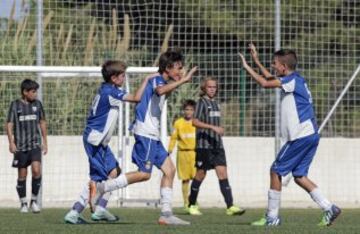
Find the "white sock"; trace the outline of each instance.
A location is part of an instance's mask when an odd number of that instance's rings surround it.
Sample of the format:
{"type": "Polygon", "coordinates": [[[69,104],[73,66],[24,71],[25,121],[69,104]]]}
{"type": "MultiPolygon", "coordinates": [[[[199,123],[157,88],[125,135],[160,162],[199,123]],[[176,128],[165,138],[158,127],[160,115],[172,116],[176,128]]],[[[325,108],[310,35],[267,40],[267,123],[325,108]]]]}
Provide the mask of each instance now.
{"type": "Polygon", "coordinates": [[[72,211],[77,213],[81,213],[85,208],[88,202],[89,198],[89,190],[88,183],[86,183],[82,190],[78,199],[73,205],[72,207],[72,211]]]}
{"type": "Polygon", "coordinates": [[[269,189],[268,194],[268,205],[267,216],[271,218],[277,218],[279,214],[280,203],[281,199],[281,193],[282,192],[278,191],[272,189],[269,189]]]}
{"type": "Polygon", "coordinates": [[[331,209],[332,203],[325,197],[324,197],[320,191],[320,189],[316,188],[314,190],[309,193],[311,197],[314,201],[315,202],[325,211],[327,211],[331,209]]]}
{"type": "Polygon", "coordinates": [[[106,210],[107,204],[111,196],[111,192],[107,192],[103,194],[99,199],[95,209],[95,212],[100,212],[106,210]]]}
{"type": "Polygon", "coordinates": [[[87,204],[89,200],[89,186],[87,182],[83,188],[82,192],[80,194],[80,198],[79,196],[78,202],[85,207],[86,207],[87,204]]]}
{"type": "Polygon", "coordinates": [[[37,201],[38,197],[37,195],[32,194],[31,199],[32,201],[34,201],[32,200],[37,201]]]}
{"type": "Polygon", "coordinates": [[[71,216],[79,215],[79,212],[76,210],[72,209],[67,213],[71,216]]]}
{"type": "Polygon", "coordinates": [[[26,203],[27,203],[27,201],[26,197],[22,197],[24,198],[20,198],[20,200],[21,204],[26,203]]]}
{"type": "Polygon", "coordinates": [[[163,214],[168,213],[172,213],[172,188],[168,187],[163,187],[161,188],[160,189],[160,197],[161,195],[160,202],[162,207],[161,208],[161,213],[163,214]]]}
{"type": "Polygon", "coordinates": [[[107,180],[104,184],[104,192],[108,192],[116,190],[127,186],[128,184],[127,178],[126,178],[125,174],[121,174],[121,175],[114,179],[107,180]]]}

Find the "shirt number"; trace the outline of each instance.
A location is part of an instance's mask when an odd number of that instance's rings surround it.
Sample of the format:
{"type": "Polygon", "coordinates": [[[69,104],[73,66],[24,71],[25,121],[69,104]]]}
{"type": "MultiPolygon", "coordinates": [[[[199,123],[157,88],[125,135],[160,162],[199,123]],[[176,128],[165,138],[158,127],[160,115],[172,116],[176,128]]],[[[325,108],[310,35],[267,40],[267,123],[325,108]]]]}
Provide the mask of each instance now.
{"type": "Polygon", "coordinates": [[[100,96],[98,93],[94,98],[93,102],[92,103],[92,109],[91,107],[92,111],[92,114],[95,115],[96,113],[97,108],[99,103],[100,97],[100,96]]]}

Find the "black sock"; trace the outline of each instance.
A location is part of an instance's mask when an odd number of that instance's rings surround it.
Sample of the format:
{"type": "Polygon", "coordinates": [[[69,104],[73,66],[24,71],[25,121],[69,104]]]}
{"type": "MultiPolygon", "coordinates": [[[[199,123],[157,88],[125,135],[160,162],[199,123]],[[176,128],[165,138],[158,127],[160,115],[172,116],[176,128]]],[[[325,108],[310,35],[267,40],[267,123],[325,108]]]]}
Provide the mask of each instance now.
{"type": "Polygon", "coordinates": [[[41,176],[37,178],[34,178],[33,176],[32,181],[32,195],[37,196],[39,192],[41,185],[41,176]]]}
{"type": "Polygon", "coordinates": [[[227,206],[227,208],[231,207],[233,204],[233,200],[231,188],[229,184],[228,179],[222,179],[224,180],[219,180],[220,188],[222,194],[224,198],[225,202],[227,206]]]}
{"type": "Polygon", "coordinates": [[[26,200],[26,180],[17,180],[17,184],[16,188],[18,195],[20,199],[21,200],[25,198],[26,200]]]}
{"type": "Polygon", "coordinates": [[[196,203],[197,198],[199,191],[200,186],[202,182],[203,181],[199,181],[195,179],[193,179],[191,186],[191,188],[189,198],[189,206],[197,204],[196,203]]]}

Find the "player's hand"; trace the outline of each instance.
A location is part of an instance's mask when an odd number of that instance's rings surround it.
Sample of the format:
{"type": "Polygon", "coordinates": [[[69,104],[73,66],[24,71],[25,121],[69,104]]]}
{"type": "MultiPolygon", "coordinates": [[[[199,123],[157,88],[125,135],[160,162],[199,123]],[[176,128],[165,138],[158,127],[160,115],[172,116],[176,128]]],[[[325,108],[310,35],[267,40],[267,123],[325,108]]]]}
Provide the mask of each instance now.
{"type": "Polygon", "coordinates": [[[249,44],[250,53],[254,61],[259,61],[258,54],[258,53],[254,44],[252,43],[249,44]]]}
{"type": "Polygon", "coordinates": [[[46,155],[48,151],[48,149],[47,144],[42,144],[42,146],[41,146],[43,154],[46,155]]]}
{"type": "Polygon", "coordinates": [[[14,142],[10,143],[9,147],[9,151],[14,154],[17,150],[17,148],[14,142]]]}
{"type": "Polygon", "coordinates": [[[215,126],[211,129],[221,136],[225,135],[224,134],[224,128],[222,127],[215,126]]]}
{"type": "Polygon", "coordinates": [[[243,54],[242,53],[238,53],[239,56],[241,60],[243,67],[245,68],[249,66],[247,63],[245,58],[243,54]]]}
{"type": "Polygon", "coordinates": [[[183,76],[181,80],[185,82],[189,82],[191,79],[194,73],[197,71],[198,67],[196,66],[192,68],[187,74],[183,76]]]}

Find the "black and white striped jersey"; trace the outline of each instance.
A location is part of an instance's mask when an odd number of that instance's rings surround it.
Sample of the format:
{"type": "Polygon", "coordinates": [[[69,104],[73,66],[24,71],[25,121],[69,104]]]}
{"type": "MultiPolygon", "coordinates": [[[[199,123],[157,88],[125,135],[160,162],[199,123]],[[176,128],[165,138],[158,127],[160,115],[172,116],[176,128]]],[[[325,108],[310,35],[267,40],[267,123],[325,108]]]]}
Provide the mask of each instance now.
{"type": "Polygon", "coordinates": [[[14,100],[11,104],[8,112],[7,121],[13,123],[14,140],[18,151],[28,151],[40,146],[41,142],[41,137],[40,130],[39,126],[40,120],[45,120],[45,115],[42,104],[38,99],[32,102],[25,102],[19,98],[18,100],[14,100]]]}
{"type": "MultiPolygon", "coordinates": [[[[220,108],[218,104],[215,100],[211,100],[205,97],[201,97],[198,101],[195,110],[194,118],[199,120],[204,123],[216,126],[220,126],[221,122],[221,115],[220,108]]],[[[212,130],[208,129],[196,128],[196,148],[202,149],[206,149],[223,148],[223,144],[221,136],[212,130]]]]}

